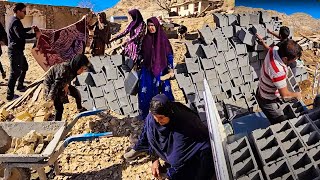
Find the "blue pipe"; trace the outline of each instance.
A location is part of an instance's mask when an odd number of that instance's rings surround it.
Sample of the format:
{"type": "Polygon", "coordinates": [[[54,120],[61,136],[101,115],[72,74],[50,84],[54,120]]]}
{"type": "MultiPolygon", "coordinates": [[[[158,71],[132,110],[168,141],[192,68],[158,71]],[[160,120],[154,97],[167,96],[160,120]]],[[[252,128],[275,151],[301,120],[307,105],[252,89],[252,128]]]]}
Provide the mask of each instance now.
{"type": "Polygon", "coordinates": [[[106,137],[110,137],[114,135],[113,134],[112,132],[106,132],[102,133],[89,133],[77,135],[69,137],[64,141],[63,146],[66,147],[72,142],[87,141],[92,140],[98,138],[106,137]]]}

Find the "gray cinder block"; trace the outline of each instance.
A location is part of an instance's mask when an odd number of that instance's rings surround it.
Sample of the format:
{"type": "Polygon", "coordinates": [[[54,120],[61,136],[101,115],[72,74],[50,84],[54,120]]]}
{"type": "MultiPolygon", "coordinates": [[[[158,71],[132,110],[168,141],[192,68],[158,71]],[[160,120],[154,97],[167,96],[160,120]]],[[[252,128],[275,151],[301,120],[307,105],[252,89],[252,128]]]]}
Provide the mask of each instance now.
{"type": "Polygon", "coordinates": [[[261,15],[257,14],[251,13],[253,14],[249,14],[250,20],[249,24],[253,24],[251,25],[255,24],[259,24],[260,20],[260,16],[261,15]]]}
{"type": "Polygon", "coordinates": [[[213,69],[215,67],[212,59],[202,58],[200,58],[200,61],[202,65],[202,69],[206,70],[211,69],[213,69]]]}
{"type": "Polygon", "coordinates": [[[240,72],[239,72],[238,68],[236,68],[234,69],[229,71],[230,78],[232,79],[236,77],[239,77],[240,76],[240,72]]]}
{"type": "Polygon", "coordinates": [[[241,93],[242,92],[243,93],[250,92],[250,85],[251,84],[247,83],[240,86],[241,93]]]}
{"type": "Polygon", "coordinates": [[[114,80],[118,79],[118,71],[116,67],[106,67],[106,71],[105,71],[107,79],[108,80],[114,80]]]}
{"type": "Polygon", "coordinates": [[[190,74],[190,75],[193,82],[193,83],[202,82],[204,80],[204,76],[203,72],[199,71],[201,72],[190,74]]]}
{"type": "MultiPolygon", "coordinates": [[[[211,89],[212,86],[214,88],[220,85],[220,83],[218,79],[212,79],[208,81],[208,83],[211,89]]],[[[220,90],[219,91],[215,91],[219,93],[222,91],[220,90]]],[[[219,87],[220,89],[222,88],[220,87],[219,87]]]]}
{"type": "Polygon", "coordinates": [[[205,25],[202,29],[198,30],[198,31],[200,35],[200,37],[207,45],[212,44],[214,37],[212,33],[211,28],[207,25],[205,25]]]}
{"type": "Polygon", "coordinates": [[[106,93],[105,92],[105,97],[107,101],[107,102],[111,102],[117,99],[117,97],[115,91],[111,91],[106,93]]]}
{"type": "Polygon", "coordinates": [[[77,76],[77,78],[76,85],[83,86],[87,85],[94,86],[95,86],[94,82],[92,78],[91,73],[87,72],[86,72],[82,73],[83,74],[77,76]]]}
{"type": "Polygon", "coordinates": [[[250,45],[248,46],[253,46],[255,43],[255,36],[253,35],[247,30],[243,28],[239,31],[238,36],[238,38],[245,44],[250,45]]]}
{"type": "Polygon", "coordinates": [[[126,96],[126,93],[124,88],[119,88],[121,89],[117,89],[116,92],[117,96],[119,99],[126,96]]]}
{"type": "Polygon", "coordinates": [[[244,83],[242,78],[240,77],[235,77],[237,78],[233,78],[232,81],[234,87],[239,86],[244,83]]]}
{"type": "Polygon", "coordinates": [[[103,66],[103,64],[102,64],[100,56],[95,56],[89,59],[89,60],[95,72],[100,72],[102,70],[103,66]]]}
{"type": "Polygon", "coordinates": [[[104,90],[100,87],[94,87],[88,86],[90,87],[91,95],[93,99],[100,97],[103,97],[104,96],[103,91],[104,90]]]}
{"type": "Polygon", "coordinates": [[[88,87],[86,86],[76,86],[76,88],[79,92],[81,97],[81,101],[85,101],[89,100],[89,96],[88,87]]]}
{"type": "Polygon", "coordinates": [[[121,97],[123,98],[119,98],[119,106],[122,107],[129,106],[130,105],[129,101],[127,97],[121,97]]]}
{"type": "Polygon", "coordinates": [[[210,69],[205,71],[205,76],[207,80],[216,79],[218,78],[217,73],[218,72],[214,69],[210,69]]]}
{"type": "Polygon", "coordinates": [[[215,68],[219,75],[223,74],[223,73],[227,72],[227,67],[225,63],[221,63],[221,64],[216,65],[215,68]]]}
{"type": "Polygon", "coordinates": [[[101,73],[97,73],[95,74],[91,73],[91,76],[94,82],[95,86],[102,86],[106,84],[106,81],[104,72],[99,72],[101,73]]]}
{"type": "Polygon", "coordinates": [[[126,87],[124,85],[124,79],[123,78],[119,78],[116,80],[114,80],[114,85],[115,89],[118,89],[126,87]]]}
{"type": "Polygon", "coordinates": [[[93,109],[94,105],[94,103],[92,99],[82,102],[82,106],[88,110],[89,110],[93,109]]]}
{"type": "Polygon", "coordinates": [[[185,43],[187,50],[187,57],[195,58],[196,57],[199,55],[201,55],[200,52],[201,51],[203,50],[199,48],[201,47],[200,44],[193,44],[190,42],[187,43],[185,43]]]}
{"type": "Polygon", "coordinates": [[[239,14],[238,17],[239,25],[242,26],[246,27],[249,26],[250,20],[250,16],[247,14],[239,14]]]}
{"type": "Polygon", "coordinates": [[[266,23],[271,22],[271,17],[270,17],[268,12],[266,11],[260,11],[260,22],[262,23],[266,23]]]}
{"type": "Polygon", "coordinates": [[[224,35],[228,38],[234,37],[233,36],[233,26],[226,26],[221,28],[224,35]]]}
{"type": "Polygon", "coordinates": [[[214,58],[213,62],[217,65],[218,64],[222,64],[226,62],[225,56],[223,52],[219,53],[218,53],[217,57],[214,58]]]}
{"type": "Polygon", "coordinates": [[[245,44],[236,44],[235,47],[237,55],[247,54],[245,53],[247,53],[247,49],[245,44]]]}
{"type": "Polygon", "coordinates": [[[230,81],[230,77],[228,72],[227,71],[221,74],[219,74],[220,81],[223,83],[226,82],[230,81]]]}
{"type": "Polygon", "coordinates": [[[227,91],[232,89],[230,82],[227,81],[227,82],[222,83],[221,85],[223,92],[227,92],[227,91]]]}
{"type": "Polygon", "coordinates": [[[264,166],[264,171],[267,177],[267,180],[280,179],[284,179],[282,178],[289,179],[296,179],[296,178],[293,173],[291,168],[287,160],[282,160],[268,166],[264,166]]]}
{"type": "MultiPolygon", "coordinates": [[[[111,110],[115,111],[118,110],[120,110],[120,108],[119,104],[117,100],[113,101],[108,103],[108,104],[111,110]]],[[[118,112],[120,111],[116,111],[118,112]]]]}
{"type": "MultiPolygon", "coordinates": [[[[122,65],[122,55],[118,54],[110,56],[111,61],[113,62],[115,66],[119,66],[122,65]]],[[[102,61],[103,63],[103,60],[102,61]]]]}
{"type": "Polygon", "coordinates": [[[208,46],[201,45],[203,50],[206,57],[207,58],[212,58],[217,56],[218,54],[217,49],[215,44],[210,44],[212,45],[206,45],[208,46]]]}
{"type": "Polygon", "coordinates": [[[107,108],[106,99],[103,97],[98,97],[100,98],[96,98],[95,97],[94,102],[96,109],[106,109],[107,108]]]}
{"type": "Polygon", "coordinates": [[[228,61],[227,64],[228,70],[230,71],[237,68],[238,66],[238,61],[235,59],[228,61]]]}
{"type": "Polygon", "coordinates": [[[225,15],[218,13],[214,13],[213,16],[214,16],[214,20],[216,24],[217,27],[223,27],[228,25],[228,19],[225,15]]]}
{"type": "Polygon", "coordinates": [[[248,55],[238,55],[237,60],[238,58],[238,67],[244,67],[249,65],[249,59],[248,55]]]}
{"type": "Polygon", "coordinates": [[[248,74],[250,75],[243,75],[243,79],[245,83],[250,82],[254,81],[253,80],[253,78],[252,74],[248,74]]]}
{"type": "Polygon", "coordinates": [[[237,17],[236,15],[232,14],[226,14],[226,16],[228,19],[228,24],[229,26],[233,25],[237,25],[238,24],[237,17]]]}
{"type": "Polygon", "coordinates": [[[247,75],[251,74],[251,70],[250,66],[243,66],[245,67],[240,67],[240,71],[242,75],[247,75]]]}
{"type": "Polygon", "coordinates": [[[103,86],[103,89],[105,93],[110,92],[115,90],[115,89],[114,85],[113,80],[108,80],[110,81],[107,81],[105,86],[103,86]]]}
{"type": "Polygon", "coordinates": [[[200,68],[198,63],[186,63],[187,69],[189,74],[190,73],[194,73],[199,72],[200,68]]]}
{"type": "Polygon", "coordinates": [[[230,50],[223,53],[225,53],[225,57],[226,61],[228,61],[232,60],[236,58],[236,54],[234,50],[235,49],[228,49],[230,50]]]}
{"type": "Polygon", "coordinates": [[[217,49],[219,52],[224,51],[228,51],[229,49],[228,40],[227,38],[223,36],[223,37],[220,36],[216,36],[214,41],[216,46],[217,46],[217,49]]]}

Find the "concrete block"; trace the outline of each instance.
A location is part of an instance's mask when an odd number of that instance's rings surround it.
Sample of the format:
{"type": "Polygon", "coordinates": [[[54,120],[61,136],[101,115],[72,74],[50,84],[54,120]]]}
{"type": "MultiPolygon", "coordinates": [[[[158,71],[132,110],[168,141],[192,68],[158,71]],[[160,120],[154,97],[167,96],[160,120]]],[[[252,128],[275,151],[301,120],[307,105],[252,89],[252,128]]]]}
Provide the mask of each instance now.
{"type": "Polygon", "coordinates": [[[121,97],[123,98],[119,98],[119,106],[122,107],[129,106],[130,105],[129,101],[127,97],[121,97]]]}
{"type": "Polygon", "coordinates": [[[227,51],[229,50],[228,39],[226,37],[216,36],[214,40],[215,44],[217,47],[217,49],[219,52],[223,51],[227,51]]]}
{"type": "Polygon", "coordinates": [[[203,82],[204,78],[204,76],[203,72],[199,71],[201,72],[190,74],[190,75],[193,83],[202,82],[203,82]]]}
{"type": "Polygon", "coordinates": [[[239,14],[238,17],[238,21],[240,26],[246,27],[249,26],[250,20],[250,16],[247,14],[239,14]]]}
{"type": "Polygon", "coordinates": [[[242,78],[240,77],[236,77],[238,78],[233,78],[232,81],[234,87],[236,87],[242,85],[244,83],[242,78]]]}
{"type": "Polygon", "coordinates": [[[89,59],[89,60],[92,66],[92,67],[95,72],[98,72],[102,71],[103,65],[101,61],[101,60],[100,56],[96,56],[89,59]]]}
{"type": "Polygon", "coordinates": [[[233,26],[224,26],[226,27],[222,27],[221,29],[224,35],[228,38],[234,37],[233,36],[233,26]]]}
{"type": "Polygon", "coordinates": [[[218,53],[217,57],[214,58],[213,61],[216,65],[218,64],[222,64],[226,62],[225,56],[223,52],[219,52],[221,53],[218,53]]]}
{"type": "Polygon", "coordinates": [[[176,74],[176,76],[175,76],[177,80],[179,87],[183,89],[185,87],[190,86],[192,82],[190,77],[186,76],[183,74],[176,74]]]}
{"type": "Polygon", "coordinates": [[[281,146],[283,149],[283,150],[287,157],[291,156],[298,153],[305,152],[306,150],[304,145],[297,134],[295,132],[293,129],[289,129],[289,130],[284,131],[277,134],[276,136],[281,144],[281,146]]]}
{"type": "Polygon", "coordinates": [[[111,110],[112,110],[119,113],[120,112],[115,110],[120,110],[120,108],[119,104],[117,100],[113,101],[108,103],[108,104],[111,110]]]}
{"type": "Polygon", "coordinates": [[[240,91],[243,93],[250,92],[250,85],[251,84],[247,83],[240,86],[240,91]]]}
{"type": "Polygon", "coordinates": [[[128,106],[121,107],[121,110],[123,114],[127,115],[131,114],[131,113],[133,110],[131,106],[130,105],[126,105],[128,106]]]}
{"type": "Polygon", "coordinates": [[[250,75],[251,74],[251,70],[250,66],[243,66],[245,67],[240,67],[240,71],[242,75],[250,75]]]}
{"type": "Polygon", "coordinates": [[[91,93],[91,97],[94,99],[99,97],[103,97],[104,96],[103,91],[104,90],[100,87],[93,87],[89,86],[90,91],[91,93]]]}
{"type": "Polygon", "coordinates": [[[82,106],[88,110],[89,110],[93,109],[94,105],[94,103],[92,99],[82,102],[82,106]]]}
{"type": "MultiPolygon", "coordinates": [[[[210,79],[212,80],[208,80],[209,87],[215,87],[220,85],[219,79],[210,79]]],[[[219,92],[221,92],[220,90],[219,92]]]]}
{"type": "Polygon", "coordinates": [[[218,101],[223,101],[223,100],[228,98],[228,97],[227,93],[223,92],[221,93],[216,95],[218,101]]]}
{"type": "Polygon", "coordinates": [[[247,30],[243,28],[239,31],[238,36],[238,38],[245,44],[250,45],[248,46],[253,46],[255,43],[255,36],[253,35],[247,30]]]}
{"type": "Polygon", "coordinates": [[[236,59],[232,59],[234,60],[227,61],[227,66],[229,71],[234,70],[232,69],[237,69],[238,67],[238,61],[236,59]]]}
{"type": "Polygon", "coordinates": [[[271,18],[268,12],[266,11],[260,11],[260,23],[266,23],[271,22],[271,18]]]}
{"type": "Polygon", "coordinates": [[[126,93],[124,88],[119,88],[121,89],[117,89],[116,92],[117,96],[119,99],[126,96],[126,93]]]}
{"type": "Polygon", "coordinates": [[[118,54],[110,56],[110,60],[114,63],[115,66],[119,66],[122,65],[122,57],[123,59],[122,55],[118,54]]]}
{"type": "Polygon", "coordinates": [[[311,149],[307,151],[307,152],[309,156],[313,161],[314,162],[317,164],[319,164],[320,156],[320,146],[318,146],[316,147],[311,149]]]}
{"type": "Polygon", "coordinates": [[[256,92],[256,91],[258,87],[258,81],[254,81],[256,82],[251,82],[250,85],[250,91],[252,92],[256,92]]]}
{"type": "Polygon", "coordinates": [[[107,80],[114,80],[118,79],[118,71],[116,67],[105,67],[106,69],[105,73],[106,73],[107,80]]]}
{"type": "Polygon", "coordinates": [[[249,24],[254,25],[255,24],[259,24],[260,22],[260,14],[255,14],[251,13],[253,14],[249,14],[250,20],[249,24]]]}
{"type": "Polygon", "coordinates": [[[202,28],[203,29],[198,30],[200,35],[200,37],[207,45],[212,44],[214,37],[212,33],[211,28],[207,25],[202,28]]]}
{"type": "Polygon", "coordinates": [[[320,175],[319,170],[313,162],[311,157],[306,153],[298,153],[288,158],[288,159],[295,174],[298,178],[299,179],[319,179],[320,175]]]}
{"type": "Polygon", "coordinates": [[[130,95],[129,98],[130,102],[133,103],[137,103],[138,101],[138,96],[134,95],[130,95]]]}
{"type": "Polygon", "coordinates": [[[119,78],[116,80],[114,80],[114,85],[115,89],[125,88],[123,87],[125,87],[124,83],[124,79],[123,78],[119,78]]]}
{"type": "MultiPolygon", "coordinates": [[[[317,166],[312,164],[308,164],[310,165],[306,165],[306,166],[294,171],[294,172],[296,175],[298,179],[315,179],[315,180],[319,179],[320,175],[320,172],[317,166]]],[[[299,160],[298,164],[300,162],[299,160]]]]}
{"type": "Polygon", "coordinates": [[[225,53],[225,57],[226,61],[228,61],[232,60],[236,58],[236,54],[234,50],[235,49],[228,49],[230,50],[223,53],[225,53]]]}
{"type": "Polygon", "coordinates": [[[214,20],[215,24],[216,22],[216,27],[223,27],[228,25],[228,18],[224,15],[219,13],[215,13],[213,14],[214,20]]]}
{"type": "Polygon", "coordinates": [[[218,55],[217,48],[215,44],[211,44],[211,45],[204,46],[206,45],[201,45],[202,48],[204,52],[206,58],[212,58],[217,56],[218,55]]]}
{"type": "Polygon", "coordinates": [[[86,72],[82,73],[83,74],[77,76],[77,79],[75,84],[78,86],[84,86],[86,85],[95,86],[94,82],[92,78],[91,73],[87,72],[86,72]]]}
{"type": "Polygon", "coordinates": [[[238,55],[237,59],[238,61],[238,67],[242,67],[249,66],[249,59],[248,55],[238,55]]]}
{"type": "Polygon", "coordinates": [[[105,93],[105,96],[104,96],[108,103],[113,101],[117,99],[117,97],[115,91],[111,91],[107,93],[105,93]]]}
{"type": "Polygon", "coordinates": [[[135,111],[139,110],[139,104],[138,103],[134,103],[132,104],[131,105],[133,110],[135,111]]]}
{"type": "Polygon", "coordinates": [[[241,104],[247,105],[244,103],[246,103],[245,100],[242,98],[245,97],[241,94],[235,94],[233,95],[232,96],[233,100],[236,101],[240,101],[238,100],[242,99],[245,101],[241,103],[241,104]]]}
{"type": "Polygon", "coordinates": [[[280,179],[296,179],[296,178],[293,173],[291,168],[287,160],[282,160],[273,164],[266,166],[263,168],[267,178],[267,180],[280,179]]]}
{"type": "Polygon", "coordinates": [[[217,71],[214,69],[208,69],[210,70],[205,70],[205,77],[207,80],[216,79],[218,78],[217,71]]]}
{"type": "Polygon", "coordinates": [[[76,86],[76,89],[79,91],[81,98],[82,101],[85,101],[89,99],[89,95],[88,88],[87,86],[76,86]]]}
{"type": "Polygon", "coordinates": [[[100,98],[95,98],[94,100],[94,104],[96,109],[106,109],[107,108],[106,99],[103,97],[98,97],[100,98]]]}
{"type": "Polygon", "coordinates": [[[216,65],[215,68],[219,75],[223,74],[223,73],[227,72],[227,67],[225,63],[221,63],[221,64],[216,65]]]}
{"type": "Polygon", "coordinates": [[[243,176],[237,179],[238,180],[264,180],[264,178],[260,170],[256,171],[254,171],[249,174],[243,176]]]}
{"type": "Polygon", "coordinates": [[[228,14],[224,15],[228,18],[228,24],[229,26],[234,25],[238,25],[237,16],[233,14],[228,14]]]}
{"type": "Polygon", "coordinates": [[[245,44],[236,44],[235,47],[237,55],[247,54],[245,53],[247,53],[247,49],[245,44]]]}
{"type": "Polygon", "coordinates": [[[229,71],[229,75],[231,79],[236,78],[234,77],[239,77],[240,76],[240,72],[239,72],[238,68],[236,68],[234,69],[229,71]]]}
{"type": "Polygon", "coordinates": [[[104,92],[107,93],[115,90],[114,84],[113,80],[109,80],[109,82],[108,80],[105,86],[103,86],[103,88],[104,92]]]}
{"type": "MultiPolygon", "coordinates": [[[[239,144],[238,146],[239,150],[237,151],[233,151],[233,153],[228,153],[233,176],[234,178],[238,178],[250,173],[251,172],[257,170],[258,170],[257,162],[255,160],[252,151],[249,144],[244,144],[249,142],[246,140],[240,139],[232,144],[232,145],[236,143],[241,144],[241,149],[239,148],[239,144]]],[[[231,151],[232,151],[232,150],[228,150],[231,151]]]]}
{"type": "Polygon", "coordinates": [[[204,58],[200,58],[201,66],[202,64],[202,69],[206,70],[213,69],[215,67],[213,61],[213,59],[209,58],[211,59],[204,58]]]}
{"type": "MultiPolygon", "coordinates": [[[[241,94],[240,93],[240,88],[238,87],[233,87],[229,90],[231,90],[231,95],[241,94]]],[[[230,84],[230,83],[229,82],[229,84],[230,84]]]]}
{"type": "Polygon", "coordinates": [[[187,69],[189,74],[190,73],[194,73],[199,72],[200,68],[198,63],[186,63],[187,69]]]}
{"type": "Polygon", "coordinates": [[[228,72],[223,72],[225,73],[219,74],[220,81],[222,82],[222,83],[230,81],[230,77],[228,72]]]}
{"type": "Polygon", "coordinates": [[[184,88],[183,90],[186,95],[193,94],[195,94],[196,90],[193,83],[192,85],[191,83],[191,85],[184,88]]]}
{"type": "Polygon", "coordinates": [[[203,92],[204,90],[204,85],[203,81],[201,82],[199,82],[195,83],[195,86],[198,92],[201,92],[199,91],[203,92]]]}
{"type": "MultiPolygon", "coordinates": [[[[125,81],[124,79],[123,85],[125,88],[126,93],[129,94],[136,94],[138,91],[139,74],[138,72],[133,72],[132,70],[132,72],[127,75],[129,76],[126,76],[125,81]]],[[[121,85],[122,87],[122,84],[121,85]]],[[[120,85],[119,86],[120,88],[120,85]]]]}
{"type": "Polygon", "coordinates": [[[106,81],[104,72],[99,72],[101,73],[97,73],[95,74],[91,73],[91,76],[94,82],[95,86],[100,87],[98,86],[102,86],[106,84],[106,81]]]}
{"type": "Polygon", "coordinates": [[[186,43],[187,52],[186,56],[189,58],[195,58],[200,55],[202,58],[201,53],[202,49],[199,48],[201,47],[200,44],[192,44],[191,42],[187,42],[189,43],[186,43]]]}
{"type": "Polygon", "coordinates": [[[223,92],[227,92],[228,90],[232,90],[233,89],[230,83],[230,82],[227,81],[227,82],[222,83],[221,85],[223,92]]]}
{"type": "Polygon", "coordinates": [[[253,78],[252,74],[248,74],[250,75],[243,75],[243,79],[245,83],[250,82],[254,81],[253,80],[253,78]]]}

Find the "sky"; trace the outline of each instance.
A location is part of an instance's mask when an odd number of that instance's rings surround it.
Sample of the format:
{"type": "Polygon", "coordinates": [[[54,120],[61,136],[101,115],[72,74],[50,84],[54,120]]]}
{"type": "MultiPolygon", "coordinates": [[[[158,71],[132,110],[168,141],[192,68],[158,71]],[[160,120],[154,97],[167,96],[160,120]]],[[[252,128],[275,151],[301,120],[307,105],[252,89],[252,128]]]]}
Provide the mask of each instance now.
{"type": "Polygon", "coordinates": [[[250,7],[267,9],[274,10],[290,15],[297,12],[301,12],[306,13],[310,15],[315,18],[320,19],[320,0],[235,0],[236,7],[237,6],[245,6],[250,7]]]}
{"type": "Polygon", "coordinates": [[[113,6],[116,5],[119,0],[13,0],[14,1],[10,0],[7,1],[14,2],[19,2],[37,4],[43,4],[61,6],[78,6],[80,2],[90,2],[94,5],[93,9],[96,13],[97,12],[104,10],[113,6]]]}

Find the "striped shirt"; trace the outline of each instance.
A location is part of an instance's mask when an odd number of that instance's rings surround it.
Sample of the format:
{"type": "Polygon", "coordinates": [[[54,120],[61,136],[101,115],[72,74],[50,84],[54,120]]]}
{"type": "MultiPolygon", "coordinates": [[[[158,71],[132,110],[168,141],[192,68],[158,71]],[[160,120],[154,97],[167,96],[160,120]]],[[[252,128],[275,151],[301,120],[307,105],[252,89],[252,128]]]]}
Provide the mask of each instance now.
{"type": "Polygon", "coordinates": [[[266,56],[261,68],[261,73],[259,85],[259,92],[262,98],[270,100],[273,100],[279,97],[280,97],[278,90],[287,86],[287,81],[286,83],[288,69],[286,65],[284,64],[279,55],[278,52],[279,46],[275,46],[271,48],[270,47],[269,51],[266,56]]]}

